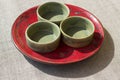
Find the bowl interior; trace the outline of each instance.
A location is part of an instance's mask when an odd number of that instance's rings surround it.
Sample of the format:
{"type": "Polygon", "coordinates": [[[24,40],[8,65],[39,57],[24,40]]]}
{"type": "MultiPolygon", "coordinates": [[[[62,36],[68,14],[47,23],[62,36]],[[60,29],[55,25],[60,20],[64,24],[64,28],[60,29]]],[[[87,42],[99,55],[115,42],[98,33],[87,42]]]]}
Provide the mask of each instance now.
{"type": "Polygon", "coordinates": [[[48,2],[50,3],[46,3],[40,6],[38,10],[39,15],[43,18],[51,21],[60,21],[64,19],[69,15],[69,11],[67,7],[63,4],[54,2],[48,2]]]}
{"type": "Polygon", "coordinates": [[[44,22],[41,22],[34,24],[29,27],[27,31],[27,36],[33,41],[41,43],[48,43],[54,41],[60,34],[60,32],[58,28],[57,29],[57,25],[49,23],[44,22]]]}
{"type": "Polygon", "coordinates": [[[81,17],[72,17],[70,18],[69,18],[63,21],[61,25],[61,30],[62,28],[63,33],[70,37],[77,39],[85,38],[91,35],[94,31],[94,27],[92,23],[92,22],[85,18],[81,17]]]}

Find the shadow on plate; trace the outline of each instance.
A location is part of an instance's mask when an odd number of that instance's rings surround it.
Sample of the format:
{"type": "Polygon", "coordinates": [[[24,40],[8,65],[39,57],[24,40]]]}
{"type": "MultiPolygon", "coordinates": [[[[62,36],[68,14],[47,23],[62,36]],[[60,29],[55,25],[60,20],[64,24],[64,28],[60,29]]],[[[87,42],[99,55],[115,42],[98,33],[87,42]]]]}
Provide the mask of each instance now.
{"type": "Polygon", "coordinates": [[[109,65],[112,60],[112,59],[114,56],[114,45],[113,40],[108,31],[104,29],[105,37],[104,41],[100,50],[93,56],[87,59],[80,62],[70,64],[64,65],[51,65],[41,64],[38,62],[32,60],[26,57],[25,57],[29,63],[36,67],[37,68],[45,73],[49,74],[50,75],[58,76],[59,77],[72,78],[76,78],[89,76],[94,74],[102,70],[109,65]]]}

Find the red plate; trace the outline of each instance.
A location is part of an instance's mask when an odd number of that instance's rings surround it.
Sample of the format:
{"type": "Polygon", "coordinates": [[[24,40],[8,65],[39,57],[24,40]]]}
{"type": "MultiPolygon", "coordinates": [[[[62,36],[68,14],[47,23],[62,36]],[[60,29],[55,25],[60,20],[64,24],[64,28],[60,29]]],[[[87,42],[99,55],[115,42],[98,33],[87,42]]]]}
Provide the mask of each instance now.
{"type": "Polygon", "coordinates": [[[36,52],[32,50],[27,46],[25,38],[25,31],[29,24],[30,24],[37,21],[37,17],[36,12],[37,6],[30,9],[26,11],[19,16],[14,23],[12,27],[12,38],[15,45],[23,54],[34,60],[41,62],[53,64],[64,64],[76,62],[81,61],[91,56],[97,52],[100,48],[104,38],[104,32],[102,26],[102,25],[98,19],[93,15],[89,12],[79,7],[67,4],[68,8],[69,6],[70,12],[70,16],[83,16],[89,19],[94,23],[95,27],[94,37],[93,40],[90,45],[89,45],[85,47],[79,48],[77,49],[66,46],[61,40],[61,42],[59,46],[55,51],[48,53],[43,54],[41,53],[36,52]]]}

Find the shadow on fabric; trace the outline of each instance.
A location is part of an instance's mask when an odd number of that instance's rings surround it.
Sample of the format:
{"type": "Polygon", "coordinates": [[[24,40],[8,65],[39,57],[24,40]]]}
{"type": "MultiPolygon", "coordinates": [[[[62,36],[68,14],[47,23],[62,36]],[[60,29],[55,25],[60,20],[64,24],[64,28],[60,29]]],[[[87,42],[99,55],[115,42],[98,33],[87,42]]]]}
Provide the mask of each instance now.
{"type": "Polygon", "coordinates": [[[93,56],[87,59],[80,62],[70,64],[64,65],[48,65],[37,62],[30,59],[26,57],[25,57],[28,62],[37,68],[41,71],[50,75],[59,76],[57,77],[71,78],[75,78],[86,77],[94,74],[105,69],[110,63],[112,60],[114,56],[114,43],[112,38],[109,33],[106,29],[104,29],[105,37],[104,41],[100,50],[93,56]]]}

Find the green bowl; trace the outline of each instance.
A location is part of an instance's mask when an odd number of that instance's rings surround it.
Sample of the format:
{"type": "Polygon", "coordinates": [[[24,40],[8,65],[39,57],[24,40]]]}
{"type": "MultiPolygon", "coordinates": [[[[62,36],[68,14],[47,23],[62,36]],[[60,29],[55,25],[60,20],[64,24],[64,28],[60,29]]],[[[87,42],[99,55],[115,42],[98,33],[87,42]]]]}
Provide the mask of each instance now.
{"type": "Polygon", "coordinates": [[[48,3],[43,3],[45,4],[41,5],[37,8],[37,12],[38,20],[40,20],[47,21],[45,20],[50,21],[54,23],[59,24],[60,24],[60,22],[68,17],[70,12],[68,7],[64,4],[56,2],[46,2],[48,3]]]}
{"type": "Polygon", "coordinates": [[[41,21],[38,22],[36,22],[28,26],[28,28],[26,30],[25,35],[28,46],[33,50],[39,52],[43,53],[50,52],[56,49],[59,44],[60,38],[60,33],[61,35],[59,27],[55,24],[51,22],[41,21]]]}
{"type": "Polygon", "coordinates": [[[87,46],[91,41],[93,37],[94,31],[94,24],[88,19],[84,17],[76,16],[72,16],[74,17],[70,17],[66,19],[62,22],[61,21],[60,27],[61,33],[62,31],[63,38],[63,42],[69,46],[76,48],[87,46]]]}

